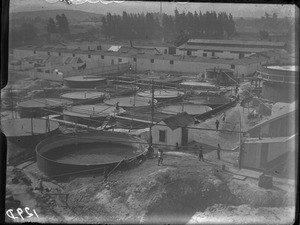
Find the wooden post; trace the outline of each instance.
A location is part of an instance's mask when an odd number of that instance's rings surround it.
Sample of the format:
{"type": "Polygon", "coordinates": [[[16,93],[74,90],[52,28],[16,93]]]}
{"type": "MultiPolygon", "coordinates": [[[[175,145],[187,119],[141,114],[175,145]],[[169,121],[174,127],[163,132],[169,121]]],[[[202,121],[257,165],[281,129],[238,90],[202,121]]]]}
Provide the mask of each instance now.
{"type": "Polygon", "coordinates": [[[31,116],[31,135],[33,135],[33,118],[31,116]]]}
{"type": "Polygon", "coordinates": [[[151,118],[150,133],[149,144],[152,148],[153,141],[152,132],[153,121],[154,113],[154,84],[153,79],[151,83],[152,83],[151,89],[152,91],[151,106],[151,118]]]}

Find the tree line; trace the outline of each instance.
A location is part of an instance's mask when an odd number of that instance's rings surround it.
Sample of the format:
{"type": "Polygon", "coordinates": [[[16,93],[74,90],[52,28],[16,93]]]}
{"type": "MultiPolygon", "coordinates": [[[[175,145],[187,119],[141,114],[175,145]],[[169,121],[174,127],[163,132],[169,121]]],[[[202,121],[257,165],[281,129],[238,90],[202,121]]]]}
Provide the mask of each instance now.
{"type": "Polygon", "coordinates": [[[70,34],[69,23],[66,16],[64,14],[60,15],[59,14],[55,16],[56,21],[55,22],[53,18],[49,18],[47,25],[47,30],[48,34],[55,33],[57,33],[61,35],[66,38],[70,37],[70,34]]]}
{"type": "Polygon", "coordinates": [[[104,17],[102,19],[102,33],[108,37],[115,37],[123,39],[147,39],[156,38],[175,39],[175,44],[179,45],[182,39],[195,38],[215,38],[217,39],[228,38],[234,35],[236,31],[232,15],[225,12],[217,13],[214,11],[204,13],[200,12],[189,13],[182,12],[180,13],[176,8],[174,16],[163,14],[160,19],[159,13],[135,14],[123,12],[122,16],[120,15],[113,15],[109,13],[104,17]]]}

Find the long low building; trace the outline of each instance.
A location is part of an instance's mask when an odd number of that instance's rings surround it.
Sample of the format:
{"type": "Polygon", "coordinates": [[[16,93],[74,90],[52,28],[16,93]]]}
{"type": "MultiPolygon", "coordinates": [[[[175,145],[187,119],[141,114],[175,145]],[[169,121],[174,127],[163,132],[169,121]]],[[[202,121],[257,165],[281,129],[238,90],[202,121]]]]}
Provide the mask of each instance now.
{"type": "Polygon", "coordinates": [[[178,50],[178,54],[190,56],[209,57],[232,58],[239,59],[258,53],[265,51],[274,50],[284,50],[287,45],[283,42],[257,41],[230,40],[222,40],[200,39],[190,39],[185,43],[177,48],[178,50]]]}
{"type": "Polygon", "coordinates": [[[50,49],[30,46],[28,47],[21,47],[14,50],[14,56],[16,59],[36,55],[45,55],[64,56],[79,57],[86,62],[87,68],[91,68],[96,65],[118,65],[124,63],[130,63],[132,71],[143,71],[150,70],[155,71],[176,72],[196,74],[202,73],[204,74],[207,69],[228,69],[232,70],[235,76],[243,76],[251,75],[263,64],[270,62],[270,57],[257,54],[239,59],[232,59],[212,58],[191,56],[154,54],[148,54],[140,51],[127,53],[126,52],[101,50],[97,51],[81,50],[72,50],[63,48],[61,49],[50,49]]]}

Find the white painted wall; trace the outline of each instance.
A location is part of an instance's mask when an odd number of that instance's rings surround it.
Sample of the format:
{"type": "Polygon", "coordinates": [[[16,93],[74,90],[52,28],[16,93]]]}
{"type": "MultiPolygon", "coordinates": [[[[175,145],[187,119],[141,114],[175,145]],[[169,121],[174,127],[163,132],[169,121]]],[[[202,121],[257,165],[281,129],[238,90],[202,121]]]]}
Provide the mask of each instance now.
{"type": "Polygon", "coordinates": [[[176,146],[177,141],[180,146],[181,144],[181,128],[179,128],[175,130],[171,130],[169,127],[165,126],[166,124],[162,121],[161,121],[158,126],[154,126],[153,125],[152,132],[153,144],[171,145],[174,146],[175,149],[176,146]],[[159,130],[163,130],[166,131],[166,142],[160,142],[159,139],[159,130]],[[163,126],[159,126],[160,125],[165,125],[163,126]]]}
{"type": "MultiPolygon", "coordinates": [[[[91,58],[88,58],[88,54],[84,53],[76,53],[75,51],[75,56],[79,56],[82,60],[87,62],[87,68],[91,68],[98,65],[112,65],[112,60],[114,61],[114,65],[118,64],[118,60],[120,57],[123,61],[119,63],[130,63],[133,69],[133,70],[142,71],[148,70],[159,71],[171,72],[188,73],[194,74],[205,73],[206,69],[218,68],[221,69],[230,69],[232,65],[228,64],[223,64],[210,62],[184,61],[179,58],[174,60],[174,64],[170,64],[170,60],[163,59],[159,59],[160,56],[154,55],[153,58],[155,63],[151,63],[151,58],[146,58],[141,55],[137,54],[137,62],[134,62],[132,56],[122,56],[106,55],[105,52],[103,53],[104,59],[101,58],[101,55],[92,55],[91,51],[91,58]]],[[[234,75],[239,75],[240,77],[243,73],[246,76],[254,73],[260,65],[258,63],[248,65],[236,65],[234,71],[234,75]]],[[[33,51],[29,50],[14,50],[14,57],[18,59],[19,58],[27,57],[33,55],[33,51]]],[[[63,53],[62,51],[61,56],[73,56],[73,53],[63,53]]],[[[46,51],[42,52],[37,50],[37,54],[42,55],[48,55],[46,51]]],[[[50,55],[58,55],[58,53],[51,52],[50,55]]]]}
{"type": "MultiPolygon", "coordinates": [[[[206,53],[208,58],[215,57],[224,58],[228,58],[239,59],[239,53],[232,53],[229,51],[217,52],[216,51],[214,56],[213,56],[211,51],[207,51],[203,50],[199,49],[201,50],[191,51],[191,55],[193,56],[204,57],[203,54],[204,53],[206,53]]],[[[177,54],[179,54],[183,56],[187,56],[187,51],[185,50],[181,50],[177,49],[177,54]]],[[[244,54],[244,58],[245,57],[249,56],[254,53],[249,53],[251,54],[244,54]]]]}

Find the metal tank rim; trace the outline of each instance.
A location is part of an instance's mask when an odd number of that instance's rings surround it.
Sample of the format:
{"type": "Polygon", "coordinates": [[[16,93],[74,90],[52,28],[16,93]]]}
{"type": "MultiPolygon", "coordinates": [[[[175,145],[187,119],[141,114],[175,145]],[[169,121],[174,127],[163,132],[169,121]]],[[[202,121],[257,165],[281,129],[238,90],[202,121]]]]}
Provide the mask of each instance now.
{"type": "MultiPolygon", "coordinates": [[[[53,163],[61,165],[76,166],[105,166],[105,165],[118,163],[121,161],[114,161],[105,163],[95,164],[80,164],[62,163],[48,158],[44,156],[40,152],[45,145],[56,143],[61,143],[62,141],[71,140],[78,141],[78,136],[83,137],[87,136],[86,140],[87,139],[91,140],[90,136],[98,137],[97,139],[92,139],[100,143],[107,142],[111,142],[109,141],[104,141],[108,139],[100,140],[99,137],[100,136],[104,134],[110,135],[108,136],[111,137],[115,135],[126,136],[123,140],[126,142],[131,139],[135,140],[139,142],[138,144],[145,145],[144,151],[126,159],[127,160],[131,160],[145,154],[147,152],[148,144],[146,141],[140,138],[133,135],[127,134],[125,134],[121,132],[101,131],[102,132],[84,133],[80,133],[79,135],[72,137],[73,136],[61,135],[55,135],[51,137],[45,139],[38,143],[35,148],[36,156],[53,163]]],[[[134,141],[133,144],[137,144],[134,141]]]]}

